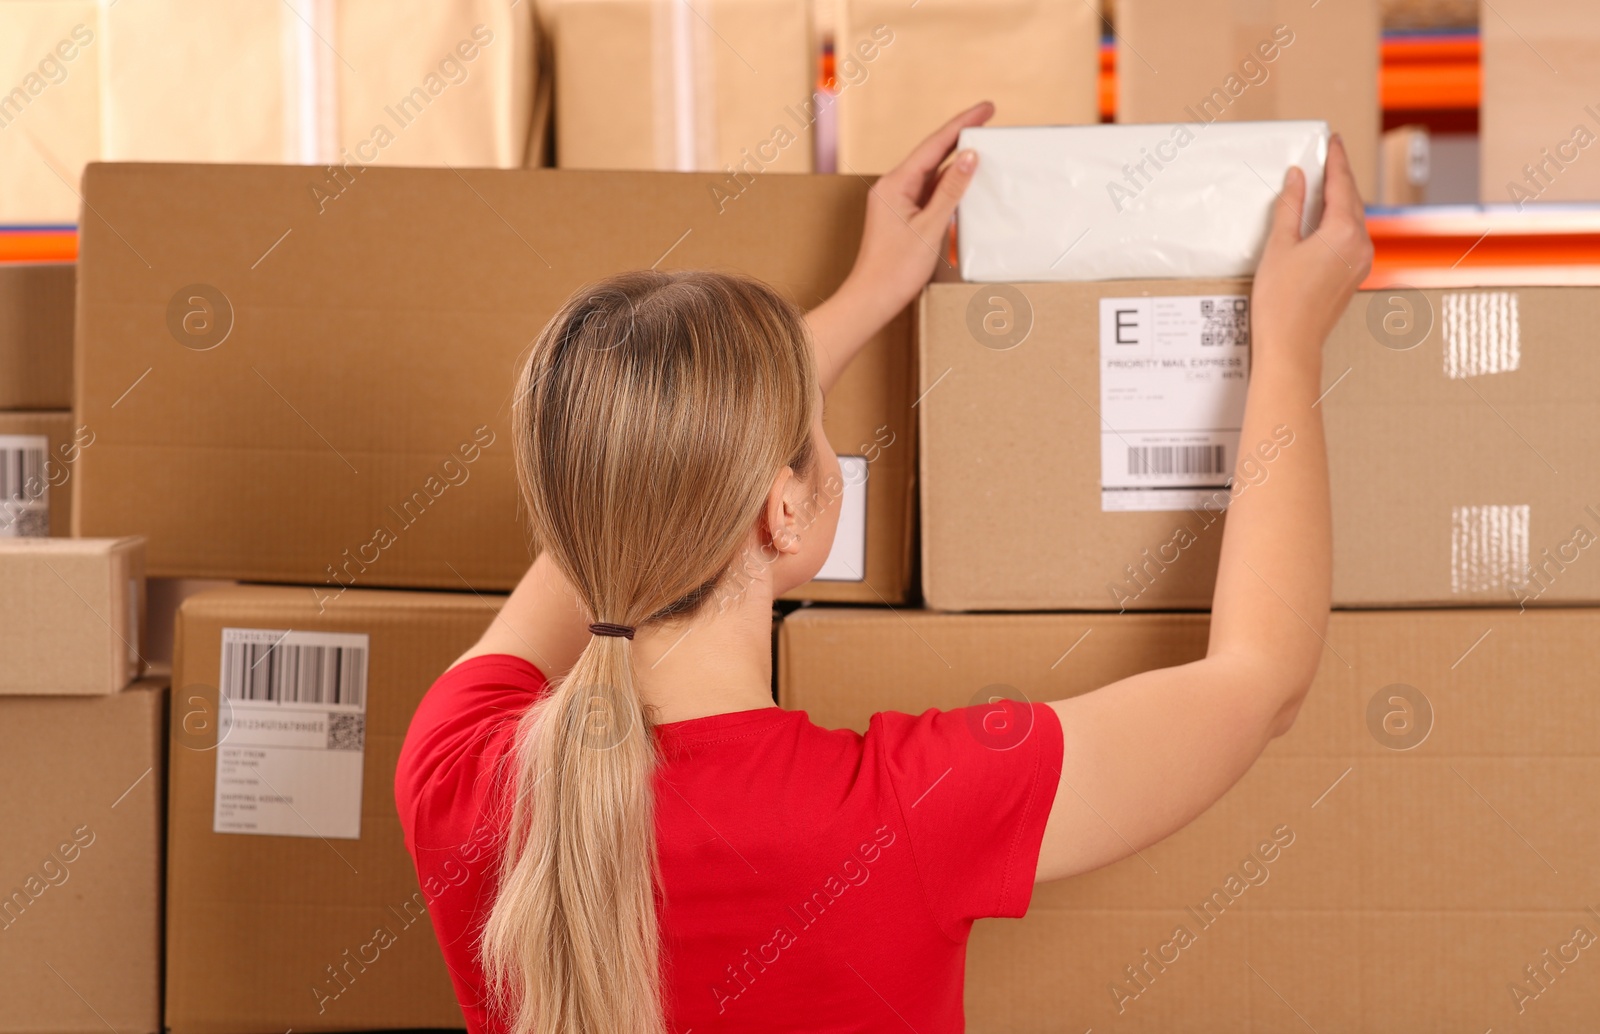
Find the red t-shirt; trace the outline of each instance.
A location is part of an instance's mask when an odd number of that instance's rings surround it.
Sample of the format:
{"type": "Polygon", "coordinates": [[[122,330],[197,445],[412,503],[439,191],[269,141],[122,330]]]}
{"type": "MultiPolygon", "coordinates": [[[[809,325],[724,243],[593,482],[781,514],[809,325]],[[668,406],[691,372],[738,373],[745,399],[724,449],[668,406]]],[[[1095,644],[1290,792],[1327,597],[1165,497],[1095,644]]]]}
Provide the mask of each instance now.
{"type": "MultiPolygon", "coordinates": [[[[664,947],[664,995],[669,1028],[678,1032],[851,1032],[916,1030],[920,1034],[962,1032],[965,944],[974,918],[1023,916],[1031,897],[1039,848],[1060,771],[1062,736],[1055,714],[1046,704],[874,715],[866,734],[821,729],[804,714],[773,707],[658,725],[657,838],[664,893],[658,912],[664,947]]],[[[546,688],[542,673],[523,659],[500,655],[471,658],[440,677],[418,708],[402,750],[395,793],[405,835],[470,1031],[488,1034],[502,1028],[483,1008],[483,978],[475,956],[478,935],[494,898],[505,811],[505,760],[519,717],[546,688]]]]}

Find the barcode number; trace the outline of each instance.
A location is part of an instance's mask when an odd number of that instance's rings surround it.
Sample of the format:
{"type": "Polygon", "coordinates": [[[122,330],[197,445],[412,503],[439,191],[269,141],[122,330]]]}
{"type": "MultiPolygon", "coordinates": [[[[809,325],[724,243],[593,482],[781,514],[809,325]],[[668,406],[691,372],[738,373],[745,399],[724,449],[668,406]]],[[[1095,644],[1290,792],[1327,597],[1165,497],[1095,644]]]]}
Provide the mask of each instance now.
{"type": "Polygon", "coordinates": [[[229,634],[236,630],[224,631],[221,696],[230,700],[287,704],[341,705],[364,709],[367,674],[367,645],[295,642],[295,632],[283,633],[276,640],[247,633],[249,638],[229,634]]]}
{"type": "Polygon", "coordinates": [[[1225,445],[1188,445],[1184,446],[1129,446],[1128,451],[1128,470],[1131,475],[1170,475],[1219,474],[1224,472],[1225,445]]]}

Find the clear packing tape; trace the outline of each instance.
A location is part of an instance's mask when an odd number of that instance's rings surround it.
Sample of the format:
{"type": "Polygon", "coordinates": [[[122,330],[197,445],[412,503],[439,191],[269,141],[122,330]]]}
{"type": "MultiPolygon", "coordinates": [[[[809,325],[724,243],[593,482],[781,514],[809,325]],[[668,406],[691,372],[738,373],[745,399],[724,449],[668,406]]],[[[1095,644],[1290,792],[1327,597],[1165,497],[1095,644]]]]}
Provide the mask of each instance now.
{"type": "Polygon", "coordinates": [[[106,160],[522,166],[527,155],[537,73],[533,5],[479,0],[229,0],[141,0],[102,6],[102,154],[106,160]]]}
{"type": "Polygon", "coordinates": [[[1314,227],[1320,220],[1329,128],[1321,120],[1038,127],[971,128],[961,132],[960,147],[977,150],[980,165],[958,211],[961,276],[971,282],[1068,281],[1249,276],[1257,266],[1286,171],[1292,164],[1306,172],[1309,190],[1304,225],[1314,227]]]}

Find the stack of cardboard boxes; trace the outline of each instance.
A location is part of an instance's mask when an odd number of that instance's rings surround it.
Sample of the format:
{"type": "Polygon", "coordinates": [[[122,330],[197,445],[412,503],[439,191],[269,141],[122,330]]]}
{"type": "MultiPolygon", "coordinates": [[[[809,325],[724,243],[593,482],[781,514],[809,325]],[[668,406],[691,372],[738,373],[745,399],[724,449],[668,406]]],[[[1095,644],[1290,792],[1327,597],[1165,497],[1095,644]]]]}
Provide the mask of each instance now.
{"type": "Polygon", "coordinates": [[[0,716],[0,757],[6,793],[0,797],[0,1027],[9,1032],[91,1030],[103,1026],[146,1034],[160,1030],[160,966],[167,688],[165,677],[144,677],[138,646],[144,599],[143,542],[137,538],[85,540],[0,536],[0,716]]]}
{"type": "MultiPolygon", "coordinates": [[[[303,169],[284,167],[93,165],[88,171],[80,250],[76,414],[96,438],[74,463],[76,535],[146,534],[151,572],[162,579],[222,578],[283,584],[217,588],[186,599],[177,617],[167,867],[165,1024],[175,1033],[459,1026],[460,1019],[392,804],[392,775],[404,730],[425,689],[481,632],[532,556],[513,478],[509,417],[514,373],[539,329],[574,289],[610,272],[639,267],[736,269],[765,279],[807,308],[827,298],[851,268],[870,186],[858,177],[764,176],[728,200],[722,175],[623,172],[372,169],[325,214],[306,198],[303,169]]],[[[841,456],[841,482],[825,487],[841,511],[839,539],[821,576],[796,598],[899,606],[911,592],[915,447],[911,313],[903,314],[870,343],[830,396],[826,427],[841,456]]],[[[486,865],[481,845],[430,845],[486,865]]]]}
{"type": "MultiPolygon", "coordinates": [[[[870,182],[855,176],[771,175],[813,168],[813,124],[837,106],[841,171],[880,172],[951,110],[987,95],[1010,122],[1094,121],[1095,6],[1025,2],[831,6],[839,81],[826,98],[813,93],[807,5],[769,0],[696,5],[556,0],[475,15],[514,20],[440,73],[436,102],[470,92],[483,126],[398,110],[398,129],[351,138],[368,67],[427,79],[404,55],[363,53],[359,24],[320,20],[360,6],[262,4],[251,11],[293,46],[254,55],[284,86],[238,124],[259,161],[311,155],[334,166],[94,165],[84,177],[74,333],[71,266],[0,268],[0,534],[85,536],[0,547],[9,596],[0,602],[0,721],[6,778],[29,789],[0,804],[0,924],[0,1032],[87,1029],[84,1006],[119,1030],[204,1034],[461,1026],[392,802],[392,775],[407,722],[429,684],[483,629],[532,556],[514,485],[509,418],[514,373],[540,327],[577,286],[625,268],[730,268],[765,279],[808,308],[837,288],[855,257],[870,182]],[[141,631],[142,563],[159,579],[243,579],[190,597],[177,615],[168,718],[164,676],[134,682],[141,631]],[[534,163],[553,66],[559,170],[454,168],[534,163]]],[[[1322,672],[1296,726],[1230,795],[1188,829],[1121,865],[1038,891],[1027,920],[980,924],[969,955],[968,1014],[972,1031],[1105,1030],[1569,1029],[1600,1006],[1582,956],[1600,932],[1600,825],[1576,801],[1598,768],[1585,664],[1600,627],[1600,498],[1599,361],[1583,341],[1600,305],[1592,289],[1485,285],[1360,294],[1329,343],[1324,399],[1335,488],[1335,605],[1322,672]]],[[[775,665],[780,701],[826,726],[864,728],[871,712],[962,706],[1001,691],[1049,700],[1202,655],[1229,471],[1260,481],[1289,442],[1241,442],[1224,428],[1163,428],[1170,441],[1129,443],[1103,421],[1106,357],[1163,311],[1195,312],[1220,348],[1249,354],[1248,281],[935,285],[869,344],[830,396],[826,428],[841,458],[839,538],[820,578],[785,602],[775,665]]],[[[1368,172],[1375,163],[1375,5],[1186,7],[1200,27],[1187,37],[1158,5],[1122,0],[1122,118],[1329,117],[1368,172]]],[[[94,77],[149,59],[138,11],[120,9],[73,53],[104,44],[94,77]]],[[[104,125],[128,157],[162,136],[109,115],[104,125]]],[[[467,866],[489,864],[480,844],[439,844],[467,866]]],[[[131,118],[163,108],[104,93],[131,118]]]]}

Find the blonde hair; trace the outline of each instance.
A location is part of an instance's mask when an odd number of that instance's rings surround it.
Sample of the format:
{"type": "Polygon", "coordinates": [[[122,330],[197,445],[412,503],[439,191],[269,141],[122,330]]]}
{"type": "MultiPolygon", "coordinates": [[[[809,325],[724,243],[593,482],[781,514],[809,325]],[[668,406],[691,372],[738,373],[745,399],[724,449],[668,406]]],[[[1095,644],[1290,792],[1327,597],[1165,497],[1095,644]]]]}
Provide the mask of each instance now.
{"type": "MultiPolygon", "coordinates": [[[[637,272],[609,278],[577,293],[540,333],[519,385],[513,420],[518,473],[536,539],[569,580],[593,621],[639,627],[690,615],[712,598],[764,506],[775,477],[787,464],[804,478],[813,461],[811,432],[817,393],[810,339],[800,311],[770,288],[753,280],[711,272],[637,272]]],[[[480,956],[494,1007],[511,1034],[663,1034],[653,790],[656,760],[649,719],[636,691],[629,639],[592,636],[571,671],[521,719],[517,729],[509,833],[501,860],[499,891],[482,934],[480,956]]]]}

